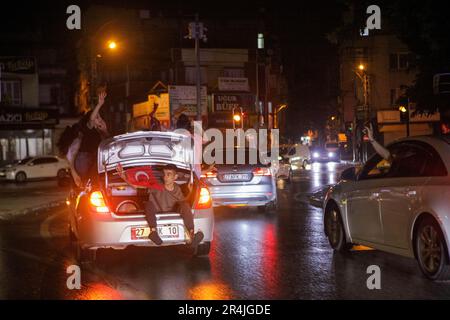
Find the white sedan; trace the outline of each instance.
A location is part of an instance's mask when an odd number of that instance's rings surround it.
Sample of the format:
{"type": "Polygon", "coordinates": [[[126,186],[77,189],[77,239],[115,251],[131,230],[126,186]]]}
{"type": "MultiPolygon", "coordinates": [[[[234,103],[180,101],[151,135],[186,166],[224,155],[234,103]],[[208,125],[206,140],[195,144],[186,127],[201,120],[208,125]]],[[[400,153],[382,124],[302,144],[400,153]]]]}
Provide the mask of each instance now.
{"type": "Polygon", "coordinates": [[[417,259],[420,269],[427,278],[434,280],[448,279],[450,275],[449,255],[450,223],[450,137],[414,137],[396,141],[387,147],[393,157],[391,162],[384,160],[377,154],[373,155],[360,170],[349,168],[343,172],[339,183],[329,189],[325,197],[323,206],[324,214],[324,229],[331,246],[337,251],[347,251],[355,244],[360,244],[388,252],[417,259]]]}
{"type": "Polygon", "coordinates": [[[29,179],[42,178],[53,178],[57,177],[60,178],[65,176],[69,166],[66,161],[55,156],[41,156],[37,157],[30,157],[8,166],[0,170],[0,178],[18,182],[23,182],[29,179]]]}

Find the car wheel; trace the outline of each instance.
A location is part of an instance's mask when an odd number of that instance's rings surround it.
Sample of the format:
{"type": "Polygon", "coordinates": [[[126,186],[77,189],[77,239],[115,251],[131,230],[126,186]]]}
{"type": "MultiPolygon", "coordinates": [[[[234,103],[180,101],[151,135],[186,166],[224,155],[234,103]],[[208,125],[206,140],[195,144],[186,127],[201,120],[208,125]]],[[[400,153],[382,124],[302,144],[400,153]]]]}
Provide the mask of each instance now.
{"type": "Polygon", "coordinates": [[[211,246],[211,242],[202,242],[204,243],[200,243],[197,247],[194,254],[197,257],[210,255],[209,254],[211,246]]]}
{"type": "Polygon", "coordinates": [[[345,252],[351,249],[352,245],[346,242],[345,232],[341,217],[338,208],[334,205],[327,207],[324,220],[325,231],[331,247],[335,250],[341,252],[345,252]]]}
{"type": "Polygon", "coordinates": [[[302,163],[302,169],[305,170],[307,166],[307,164],[308,164],[306,160],[305,159],[302,163]]]}
{"type": "Polygon", "coordinates": [[[263,206],[258,206],[258,208],[257,206],[258,212],[262,213],[266,212],[267,208],[267,206],[265,205],[263,206]]]}
{"type": "Polygon", "coordinates": [[[75,259],[78,263],[83,265],[86,264],[94,263],[96,261],[97,255],[97,250],[91,249],[85,249],[80,246],[78,240],[73,232],[69,226],[69,234],[71,245],[71,247],[74,252],[75,259]]]}
{"type": "Polygon", "coordinates": [[[59,169],[61,170],[58,170],[57,174],[57,178],[60,179],[64,179],[66,176],[66,171],[63,169],[59,169]]]}
{"type": "Polygon", "coordinates": [[[278,209],[278,204],[276,200],[274,201],[269,203],[263,206],[259,206],[257,207],[259,212],[264,213],[272,212],[276,212],[278,209]]]}
{"type": "Polygon", "coordinates": [[[420,223],[415,236],[415,245],[417,260],[422,273],[429,279],[434,280],[446,280],[450,279],[450,267],[448,263],[446,244],[441,230],[437,222],[431,218],[426,218],[420,223]]]}
{"type": "Polygon", "coordinates": [[[21,183],[25,182],[27,178],[26,174],[24,174],[26,173],[25,172],[21,172],[23,171],[17,173],[15,178],[16,182],[21,183]]]}

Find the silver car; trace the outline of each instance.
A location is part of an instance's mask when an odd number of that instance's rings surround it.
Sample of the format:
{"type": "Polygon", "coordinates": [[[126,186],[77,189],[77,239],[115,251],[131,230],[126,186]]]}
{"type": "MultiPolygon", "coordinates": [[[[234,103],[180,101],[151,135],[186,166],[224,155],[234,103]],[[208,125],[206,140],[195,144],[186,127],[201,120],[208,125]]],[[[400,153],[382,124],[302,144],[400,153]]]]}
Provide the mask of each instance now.
{"type": "Polygon", "coordinates": [[[386,161],[377,154],[371,157],[361,169],[349,168],[342,173],[341,181],[329,190],[324,201],[324,228],[331,246],[338,251],[347,251],[355,244],[361,244],[384,251],[416,259],[424,275],[433,280],[450,278],[449,258],[450,254],[450,182],[450,140],[437,137],[414,137],[397,141],[387,147],[393,157],[393,161],[386,161]]]}
{"type": "MultiPolygon", "coordinates": [[[[208,189],[200,184],[192,169],[193,165],[193,151],[186,140],[191,138],[171,132],[135,132],[129,134],[119,135],[102,142],[98,151],[98,176],[94,178],[92,183],[71,202],[70,227],[70,235],[78,257],[82,261],[90,261],[95,260],[97,248],[106,248],[123,249],[129,246],[156,246],[148,239],[149,229],[143,210],[144,203],[149,198],[145,189],[136,189],[130,186],[115,174],[115,167],[119,163],[126,169],[150,166],[154,169],[167,164],[174,164],[178,169],[179,183],[183,191],[187,194],[186,183],[191,180],[195,184],[188,200],[192,203],[192,213],[194,217],[195,232],[201,230],[205,237],[196,250],[196,255],[208,255],[213,237],[214,218],[211,198],[208,189]]],[[[185,229],[181,215],[175,212],[157,214],[157,227],[164,246],[181,245],[186,243],[185,229]]],[[[136,180],[140,174],[145,175],[145,171],[136,170],[136,180]]],[[[160,171],[154,170],[155,176],[160,171]]]]}
{"type": "Polygon", "coordinates": [[[256,149],[240,148],[233,149],[228,149],[216,150],[216,153],[223,156],[222,164],[216,164],[213,169],[202,174],[202,179],[208,187],[211,193],[214,207],[222,206],[237,207],[257,207],[261,211],[265,211],[271,209],[275,209],[277,204],[277,198],[275,176],[270,164],[262,164],[258,155],[255,161],[251,161],[253,156],[259,154],[256,149]],[[232,161],[228,161],[229,165],[227,163],[227,153],[232,161]],[[239,154],[243,155],[241,160],[239,154]]]}

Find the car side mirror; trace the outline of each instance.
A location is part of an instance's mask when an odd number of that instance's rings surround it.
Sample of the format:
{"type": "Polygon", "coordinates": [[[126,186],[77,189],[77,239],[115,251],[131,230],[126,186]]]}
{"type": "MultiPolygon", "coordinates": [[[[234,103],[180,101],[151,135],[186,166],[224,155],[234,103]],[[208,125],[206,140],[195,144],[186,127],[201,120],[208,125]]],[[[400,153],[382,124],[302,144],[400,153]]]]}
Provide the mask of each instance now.
{"type": "Polygon", "coordinates": [[[352,167],[345,169],[341,174],[341,180],[357,181],[356,180],[357,177],[356,172],[356,167],[352,167]]]}

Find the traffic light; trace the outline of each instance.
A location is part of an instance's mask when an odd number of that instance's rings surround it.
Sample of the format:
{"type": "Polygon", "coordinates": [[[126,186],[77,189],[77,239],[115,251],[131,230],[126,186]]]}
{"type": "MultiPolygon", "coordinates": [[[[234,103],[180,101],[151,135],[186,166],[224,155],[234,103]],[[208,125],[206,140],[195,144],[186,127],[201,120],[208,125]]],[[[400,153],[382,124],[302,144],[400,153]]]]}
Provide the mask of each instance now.
{"type": "Polygon", "coordinates": [[[244,114],[242,110],[242,108],[233,108],[232,118],[233,120],[233,129],[243,129],[244,114]]]}

